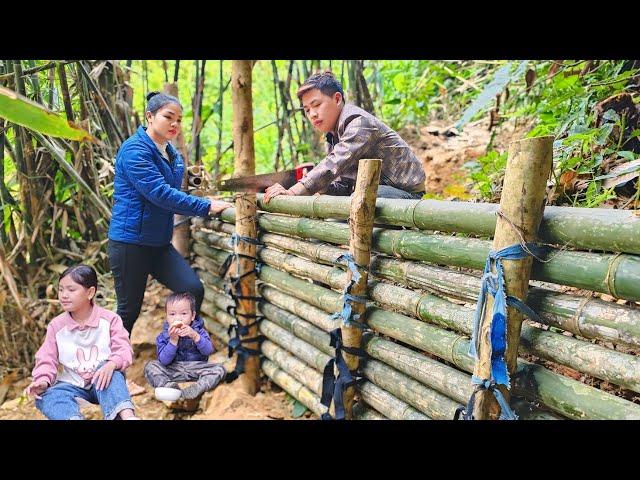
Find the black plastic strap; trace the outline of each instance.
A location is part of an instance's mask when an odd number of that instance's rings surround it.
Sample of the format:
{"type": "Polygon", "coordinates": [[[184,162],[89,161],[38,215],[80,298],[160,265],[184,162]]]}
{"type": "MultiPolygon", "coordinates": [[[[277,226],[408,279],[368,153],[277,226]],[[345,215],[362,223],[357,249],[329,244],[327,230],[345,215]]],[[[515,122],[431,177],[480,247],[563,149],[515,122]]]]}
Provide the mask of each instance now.
{"type": "MultiPolygon", "coordinates": [[[[336,420],[342,420],[345,418],[344,400],[344,394],[345,390],[357,382],[358,371],[350,371],[342,355],[343,350],[348,353],[362,357],[366,356],[365,352],[360,349],[346,347],[343,345],[341,328],[336,328],[330,332],[330,346],[335,347],[335,358],[330,359],[325,366],[323,373],[323,385],[321,397],[321,403],[328,408],[329,408],[333,399],[336,420]],[[334,373],[334,365],[338,370],[338,374],[337,379],[334,373]]],[[[327,420],[334,419],[328,412],[322,415],[320,419],[327,420]]]]}

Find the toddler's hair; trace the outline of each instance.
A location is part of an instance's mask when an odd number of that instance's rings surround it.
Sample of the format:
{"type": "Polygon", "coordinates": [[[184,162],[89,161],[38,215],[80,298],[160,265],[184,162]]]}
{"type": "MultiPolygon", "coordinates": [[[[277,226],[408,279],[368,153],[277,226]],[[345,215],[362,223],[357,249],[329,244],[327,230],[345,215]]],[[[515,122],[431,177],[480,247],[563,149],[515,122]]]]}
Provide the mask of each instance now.
{"type": "Polygon", "coordinates": [[[194,295],[189,292],[177,292],[173,293],[166,298],[165,305],[165,313],[168,305],[184,300],[189,300],[190,308],[192,312],[196,312],[196,300],[194,295]]]}

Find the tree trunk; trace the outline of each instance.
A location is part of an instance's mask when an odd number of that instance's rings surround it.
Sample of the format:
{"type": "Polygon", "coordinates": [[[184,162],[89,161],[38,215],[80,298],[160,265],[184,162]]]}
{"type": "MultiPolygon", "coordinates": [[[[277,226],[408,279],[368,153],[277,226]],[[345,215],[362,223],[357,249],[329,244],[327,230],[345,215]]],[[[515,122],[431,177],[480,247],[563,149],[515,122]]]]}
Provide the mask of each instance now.
{"type": "MultiPolygon", "coordinates": [[[[174,228],[172,239],[172,244],[184,259],[189,256],[189,248],[190,234],[189,223],[186,221],[187,217],[179,214],[174,214],[174,224],[180,224],[174,228]]],[[[186,150],[184,136],[181,129],[173,143],[183,158],[184,168],[184,172],[181,187],[182,192],[186,192],[188,187],[188,175],[189,159],[186,150]]],[[[174,83],[166,83],[164,86],[164,92],[177,98],[179,98],[178,84],[174,83]]]]}

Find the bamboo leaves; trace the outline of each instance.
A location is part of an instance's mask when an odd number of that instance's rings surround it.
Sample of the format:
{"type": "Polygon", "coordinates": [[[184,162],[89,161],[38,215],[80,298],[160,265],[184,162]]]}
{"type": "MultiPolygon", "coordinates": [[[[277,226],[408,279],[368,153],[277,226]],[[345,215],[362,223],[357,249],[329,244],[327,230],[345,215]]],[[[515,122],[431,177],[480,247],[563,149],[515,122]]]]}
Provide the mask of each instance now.
{"type": "Polygon", "coordinates": [[[14,123],[49,136],[58,137],[78,141],[88,140],[93,142],[94,138],[86,131],[77,127],[71,122],[40,105],[17,93],[7,88],[0,87],[0,116],[14,123]]]}

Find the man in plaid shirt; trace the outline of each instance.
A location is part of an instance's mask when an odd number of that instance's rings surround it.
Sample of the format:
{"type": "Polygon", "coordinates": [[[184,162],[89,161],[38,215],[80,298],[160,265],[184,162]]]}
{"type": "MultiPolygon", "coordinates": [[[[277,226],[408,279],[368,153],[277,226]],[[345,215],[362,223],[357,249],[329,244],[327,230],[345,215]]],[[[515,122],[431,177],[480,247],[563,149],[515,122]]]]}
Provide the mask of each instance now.
{"type": "Polygon", "coordinates": [[[425,175],[421,163],[404,140],[394,131],[373,115],[352,104],[345,104],[343,89],[331,72],[311,75],[299,89],[297,93],[307,117],[316,129],[326,134],[328,145],[328,154],[324,159],[296,184],[287,190],[278,183],[266,189],[264,198],[265,202],[278,195],[310,195],[320,192],[328,195],[347,196],[354,192],[359,159],[382,159],[382,167],[377,197],[382,198],[418,199],[425,193],[425,175]]]}

